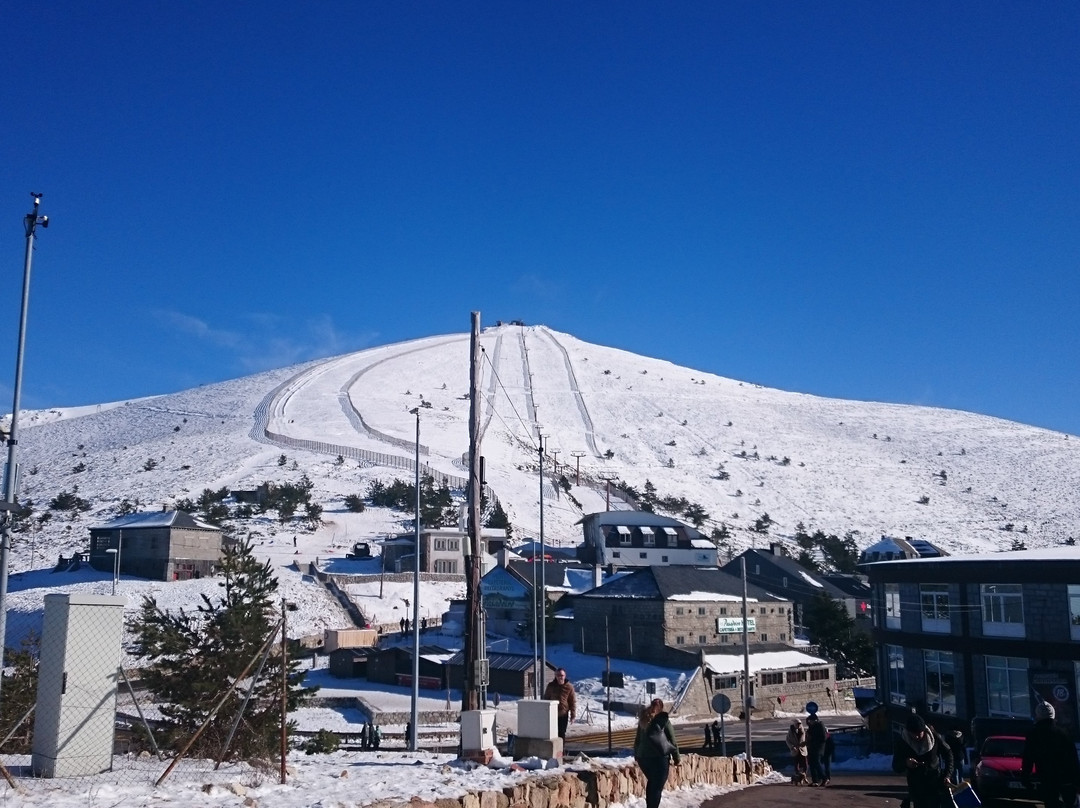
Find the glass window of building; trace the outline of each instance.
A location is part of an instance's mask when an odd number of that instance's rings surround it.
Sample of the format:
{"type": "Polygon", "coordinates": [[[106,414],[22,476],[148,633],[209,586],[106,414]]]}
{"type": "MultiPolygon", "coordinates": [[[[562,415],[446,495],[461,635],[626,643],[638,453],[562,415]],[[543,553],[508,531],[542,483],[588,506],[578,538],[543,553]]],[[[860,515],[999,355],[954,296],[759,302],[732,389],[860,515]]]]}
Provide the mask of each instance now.
{"type": "Polygon", "coordinates": [[[894,704],[906,705],[907,701],[904,685],[904,658],[902,646],[886,645],[887,669],[887,682],[889,701],[894,704]]]}
{"type": "Polygon", "coordinates": [[[983,626],[983,634],[991,636],[1025,637],[1023,611],[1022,586],[1018,584],[982,584],[981,591],[983,626]]]}
{"type": "Polygon", "coordinates": [[[985,659],[987,681],[988,711],[991,716],[1004,716],[1020,718],[1028,718],[1031,714],[1030,695],[1029,697],[1027,659],[1019,658],[987,655],[985,659]]]}
{"type": "Polygon", "coordinates": [[[899,629],[901,626],[901,610],[899,584],[885,584],[884,590],[885,606],[884,612],[885,616],[885,627],[899,629]]]}
{"type": "Polygon", "coordinates": [[[932,712],[953,716],[956,712],[956,698],[953,656],[952,652],[927,650],[924,654],[925,688],[927,706],[932,712]]]}
{"type": "Polygon", "coordinates": [[[923,631],[930,632],[948,633],[951,629],[950,620],[948,584],[921,584],[920,589],[920,599],[923,631]]]}
{"type": "Polygon", "coordinates": [[[1068,593],[1070,616],[1071,638],[1074,640],[1080,640],[1080,585],[1068,585],[1068,593]]]}

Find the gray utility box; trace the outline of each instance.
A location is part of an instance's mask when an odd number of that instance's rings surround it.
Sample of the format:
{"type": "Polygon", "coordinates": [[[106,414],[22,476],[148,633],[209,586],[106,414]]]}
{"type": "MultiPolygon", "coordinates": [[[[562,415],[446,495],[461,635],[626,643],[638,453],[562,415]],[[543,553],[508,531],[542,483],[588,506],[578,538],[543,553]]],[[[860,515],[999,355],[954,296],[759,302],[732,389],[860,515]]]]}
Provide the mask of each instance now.
{"type": "Polygon", "coordinates": [[[44,616],[31,764],[34,775],[42,777],[66,777],[98,774],[111,769],[114,739],[115,712],[125,597],[70,594],[49,594],[44,597],[44,616]]]}

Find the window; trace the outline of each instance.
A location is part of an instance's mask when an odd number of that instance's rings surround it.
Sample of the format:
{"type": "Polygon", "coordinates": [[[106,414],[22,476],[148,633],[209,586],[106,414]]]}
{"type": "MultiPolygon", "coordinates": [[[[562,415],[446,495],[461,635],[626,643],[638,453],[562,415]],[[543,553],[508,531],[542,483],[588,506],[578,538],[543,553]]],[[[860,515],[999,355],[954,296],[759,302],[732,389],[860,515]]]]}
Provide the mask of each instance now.
{"type": "Polygon", "coordinates": [[[684,614],[684,607],[679,606],[681,607],[676,607],[676,615],[680,615],[680,616],[684,614]]]}
{"type": "Polygon", "coordinates": [[[922,630],[926,632],[934,632],[947,633],[951,630],[949,607],[948,584],[922,584],[920,588],[920,596],[922,620],[922,630]]]}
{"type": "Polygon", "coordinates": [[[738,679],[734,676],[720,676],[714,675],[713,680],[714,689],[735,689],[738,685],[738,679]]]}
{"type": "Polygon", "coordinates": [[[1068,593],[1070,616],[1071,636],[1074,641],[1080,639],[1080,586],[1076,585],[1068,585],[1068,593]]]}
{"type": "Polygon", "coordinates": [[[951,652],[926,650],[924,654],[924,660],[926,703],[931,712],[939,713],[945,715],[954,715],[956,711],[956,698],[953,656],[951,652]]]}
{"type": "Polygon", "coordinates": [[[627,546],[631,545],[631,536],[628,528],[621,526],[617,528],[619,536],[619,541],[620,545],[627,546]]]}
{"type": "Polygon", "coordinates": [[[789,671],[787,674],[787,683],[806,682],[808,677],[806,670],[799,670],[795,671],[789,671]]]}
{"type": "Polygon", "coordinates": [[[778,685],[783,684],[783,672],[764,672],[759,674],[760,682],[761,686],[778,685]]]}
{"type": "Polygon", "coordinates": [[[651,547],[655,546],[655,537],[652,530],[644,526],[641,530],[643,542],[643,546],[651,547]]]}
{"type": "Polygon", "coordinates": [[[704,607],[698,607],[698,615],[702,616],[706,615],[706,608],[704,607]]]}
{"type": "Polygon", "coordinates": [[[676,645],[684,645],[685,643],[685,637],[681,635],[676,637],[676,645]]]}
{"type": "Polygon", "coordinates": [[[763,633],[761,634],[760,635],[760,642],[765,643],[769,642],[768,641],[768,635],[764,633],[763,633]]]}
{"type": "Polygon", "coordinates": [[[661,556],[662,563],[668,563],[669,559],[670,558],[666,555],[661,556]]]}
{"type": "Polygon", "coordinates": [[[885,627],[897,629],[901,628],[901,609],[899,588],[899,584],[886,584],[884,588],[885,608],[885,627]]]}
{"type": "Polygon", "coordinates": [[[779,639],[782,643],[786,641],[786,633],[782,631],[779,635],[779,639]]]}
{"type": "Polygon", "coordinates": [[[615,558],[620,558],[621,556],[621,552],[619,551],[613,551],[612,553],[612,557],[615,558]]]}
{"type": "Polygon", "coordinates": [[[904,684],[904,657],[902,647],[893,645],[885,646],[887,661],[887,678],[888,696],[891,703],[905,706],[907,702],[904,684]]]}
{"type": "Polygon", "coordinates": [[[707,636],[705,635],[699,635],[698,638],[698,643],[702,645],[708,644],[707,643],[707,636]]]}
{"type": "Polygon", "coordinates": [[[434,563],[434,572],[439,573],[444,573],[457,574],[457,562],[453,560],[441,559],[437,559],[434,563]]]}
{"type": "Polygon", "coordinates": [[[720,611],[720,615],[723,616],[727,615],[727,608],[725,607],[721,607],[719,611],[720,611]]]}
{"type": "Polygon", "coordinates": [[[453,551],[458,551],[460,548],[460,540],[456,539],[451,539],[446,542],[448,550],[453,551]]]}
{"type": "Polygon", "coordinates": [[[648,556],[647,552],[643,551],[639,553],[639,558],[644,559],[646,559],[648,556]]]}
{"type": "Polygon", "coordinates": [[[981,588],[983,623],[983,634],[990,636],[1025,637],[1023,617],[1022,586],[1018,584],[983,584],[981,588]]]}
{"type": "Polygon", "coordinates": [[[809,672],[809,677],[810,681],[825,681],[829,679],[829,669],[814,669],[809,672]]]}
{"type": "Polygon", "coordinates": [[[446,540],[442,539],[434,539],[434,551],[445,551],[447,548],[447,544],[446,540]]]}
{"type": "Polygon", "coordinates": [[[1028,688],[1027,659],[989,655],[985,657],[989,712],[991,716],[1005,716],[1021,718],[1028,718],[1031,714],[1030,700],[1028,688]]]}

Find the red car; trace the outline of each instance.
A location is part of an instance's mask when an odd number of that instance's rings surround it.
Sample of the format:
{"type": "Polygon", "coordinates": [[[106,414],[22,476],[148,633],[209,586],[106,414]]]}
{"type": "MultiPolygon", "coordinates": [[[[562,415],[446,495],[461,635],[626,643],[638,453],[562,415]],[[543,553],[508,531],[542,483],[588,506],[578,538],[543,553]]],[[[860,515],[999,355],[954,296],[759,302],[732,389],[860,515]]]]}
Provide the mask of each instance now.
{"type": "Polygon", "coordinates": [[[975,788],[981,800],[985,803],[993,799],[1006,798],[1019,798],[1028,796],[1021,781],[1022,757],[1025,738],[1020,736],[992,735],[985,739],[979,751],[978,762],[975,768],[975,788]]]}

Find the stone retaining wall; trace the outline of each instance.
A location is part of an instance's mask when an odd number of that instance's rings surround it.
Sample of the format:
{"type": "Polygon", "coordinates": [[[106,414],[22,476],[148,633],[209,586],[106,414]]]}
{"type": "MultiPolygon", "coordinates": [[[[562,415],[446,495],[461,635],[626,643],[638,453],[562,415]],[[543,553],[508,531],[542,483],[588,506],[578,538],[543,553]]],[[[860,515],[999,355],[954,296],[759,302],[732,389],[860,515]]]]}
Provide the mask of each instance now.
{"type": "MultiPolygon", "coordinates": [[[[625,803],[629,796],[644,797],[645,777],[636,765],[629,763],[624,766],[594,766],[589,769],[572,770],[559,773],[538,773],[520,783],[495,791],[472,792],[456,798],[442,798],[430,803],[415,797],[411,802],[383,801],[372,804],[380,808],[524,808],[604,808],[615,803],[625,803]]],[[[672,766],[667,785],[668,790],[697,785],[729,786],[736,784],[749,784],[772,771],[764,760],[755,760],[751,770],[743,759],[683,755],[680,767],[672,766]]]]}

